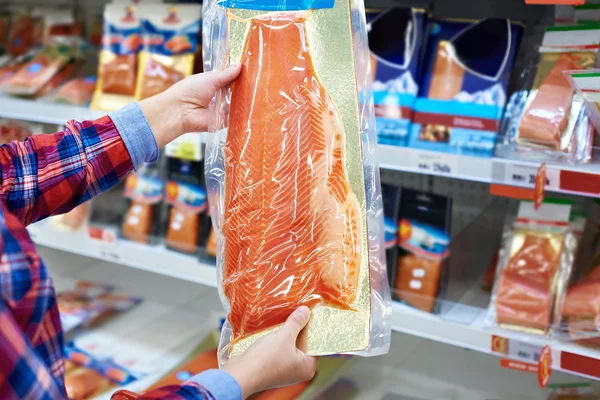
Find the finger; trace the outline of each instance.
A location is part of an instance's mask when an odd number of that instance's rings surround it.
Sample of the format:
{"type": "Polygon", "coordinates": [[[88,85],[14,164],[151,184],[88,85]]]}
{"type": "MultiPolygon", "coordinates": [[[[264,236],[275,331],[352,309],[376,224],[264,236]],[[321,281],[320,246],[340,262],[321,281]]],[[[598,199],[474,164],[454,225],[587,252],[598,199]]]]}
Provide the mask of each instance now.
{"type": "Polygon", "coordinates": [[[215,90],[221,89],[229,84],[238,77],[241,70],[241,64],[237,63],[233,64],[226,68],[221,70],[214,70],[209,73],[211,82],[214,86],[215,90]]]}
{"type": "Polygon", "coordinates": [[[309,380],[313,379],[316,373],[317,367],[318,358],[316,357],[309,356],[305,355],[305,367],[306,373],[305,380],[309,380]]]}
{"type": "Polygon", "coordinates": [[[290,337],[291,339],[296,340],[299,334],[302,330],[307,324],[310,318],[310,310],[307,306],[302,306],[294,311],[288,318],[284,324],[281,330],[284,334],[290,337]]]}

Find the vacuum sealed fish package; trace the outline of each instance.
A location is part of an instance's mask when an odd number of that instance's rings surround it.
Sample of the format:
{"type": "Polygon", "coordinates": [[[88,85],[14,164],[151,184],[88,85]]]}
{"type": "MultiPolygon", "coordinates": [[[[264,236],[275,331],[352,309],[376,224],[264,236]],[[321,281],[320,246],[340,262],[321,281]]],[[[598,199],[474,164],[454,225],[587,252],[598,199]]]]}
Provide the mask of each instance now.
{"type": "Polygon", "coordinates": [[[205,71],[211,71],[238,62],[242,64],[241,74],[231,87],[216,95],[210,128],[215,134],[208,137],[206,153],[206,183],[217,242],[217,260],[220,294],[228,316],[222,332],[219,356],[221,362],[244,351],[261,336],[277,330],[294,310],[304,305],[311,309],[311,319],[299,339],[299,347],[309,355],[348,353],[372,356],[385,353],[389,350],[391,301],[385,258],[383,211],[378,165],[374,156],[376,141],[371,85],[370,62],[364,6],[361,1],[319,0],[281,2],[268,0],[212,0],[204,3],[203,27],[205,71]]]}
{"type": "Polygon", "coordinates": [[[539,334],[547,334],[560,318],[560,305],[572,268],[577,242],[569,226],[571,211],[571,204],[567,202],[547,200],[536,210],[533,202],[525,201],[520,203],[516,221],[506,229],[503,235],[503,247],[500,253],[490,308],[490,322],[504,328],[539,334]]]}
{"type": "Polygon", "coordinates": [[[584,25],[580,26],[548,27],[539,50],[539,59],[529,75],[525,74],[524,87],[513,94],[507,106],[502,129],[503,142],[516,148],[524,157],[535,157],[537,153],[575,163],[591,162],[593,140],[595,129],[584,104],[583,96],[572,86],[571,75],[583,72],[597,65],[598,45],[600,41],[600,25],[584,25]]]}

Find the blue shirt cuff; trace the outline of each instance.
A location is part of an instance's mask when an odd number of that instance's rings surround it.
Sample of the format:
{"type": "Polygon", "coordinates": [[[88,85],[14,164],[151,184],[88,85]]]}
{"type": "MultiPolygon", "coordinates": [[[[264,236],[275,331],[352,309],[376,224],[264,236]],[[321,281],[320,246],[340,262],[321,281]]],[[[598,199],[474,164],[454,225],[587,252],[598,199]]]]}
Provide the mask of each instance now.
{"type": "Polygon", "coordinates": [[[147,120],[138,103],[132,103],[109,115],[120,134],[127,148],[136,170],[145,163],[153,163],[158,160],[159,152],[158,146],[154,135],[147,120]]]}
{"type": "Polygon", "coordinates": [[[224,371],[215,369],[205,371],[192,377],[188,382],[193,382],[199,384],[211,393],[216,400],[242,400],[242,390],[238,383],[231,375],[224,371]]]}

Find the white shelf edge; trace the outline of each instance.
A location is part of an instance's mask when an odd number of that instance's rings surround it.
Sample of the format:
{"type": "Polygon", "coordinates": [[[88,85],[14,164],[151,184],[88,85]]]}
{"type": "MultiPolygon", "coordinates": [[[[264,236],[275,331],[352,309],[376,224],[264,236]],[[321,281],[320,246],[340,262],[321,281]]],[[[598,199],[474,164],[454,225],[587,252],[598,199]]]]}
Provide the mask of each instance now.
{"type": "Polygon", "coordinates": [[[183,254],[169,250],[162,246],[155,246],[145,245],[118,239],[113,244],[92,239],[81,233],[64,232],[53,229],[46,224],[29,226],[28,231],[36,244],[47,247],[93,258],[188,281],[216,288],[216,269],[214,264],[202,263],[196,256],[183,254]]]}
{"type": "Polygon", "coordinates": [[[394,331],[400,332],[438,342],[479,352],[501,358],[501,357],[510,358],[509,356],[492,352],[491,348],[492,342],[492,336],[498,336],[513,341],[541,347],[549,345],[552,351],[553,370],[559,371],[595,380],[600,380],[597,376],[584,374],[566,369],[561,367],[561,360],[560,355],[563,351],[594,359],[600,359],[600,351],[573,344],[565,343],[547,337],[539,336],[487,326],[485,322],[485,312],[475,321],[471,324],[465,324],[444,320],[438,316],[422,312],[400,303],[394,302],[393,309],[392,326],[394,331]]]}
{"type": "Polygon", "coordinates": [[[47,124],[63,125],[70,120],[93,120],[105,115],[106,113],[95,111],[85,107],[80,107],[67,104],[45,102],[43,101],[35,101],[9,97],[5,96],[0,96],[0,117],[47,124]]]}

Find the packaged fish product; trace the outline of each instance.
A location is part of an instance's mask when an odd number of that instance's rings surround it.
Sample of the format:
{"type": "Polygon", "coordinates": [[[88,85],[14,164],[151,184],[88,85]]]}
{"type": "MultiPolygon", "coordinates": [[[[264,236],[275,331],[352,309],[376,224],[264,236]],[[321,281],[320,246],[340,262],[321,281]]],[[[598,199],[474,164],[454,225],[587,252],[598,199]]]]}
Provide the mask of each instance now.
{"type": "Polygon", "coordinates": [[[401,146],[407,146],[415,101],[418,94],[421,66],[427,35],[427,29],[428,15],[424,9],[416,9],[397,7],[383,10],[367,10],[367,23],[371,56],[371,62],[377,133],[379,143],[401,146]]]}
{"type": "Polygon", "coordinates": [[[108,379],[92,369],[84,368],[80,368],[65,377],[65,387],[68,399],[71,400],[85,400],[93,398],[108,390],[116,385],[108,379]]]}
{"type": "Polygon", "coordinates": [[[395,277],[398,255],[398,226],[400,206],[401,188],[386,184],[382,184],[382,192],[384,212],[384,229],[387,267],[390,284],[395,281],[395,277]]]}
{"type": "Polygon", "coordinates": [[[217,241],[218,283],[228,316],[222,332],[219,354],[221,362],[244,351],[262,335],[277,330],[293,311],[304,304],[313,310],[311,320],[299,340],[299,347],[308,354],[319,355],[342,353],[383,354],[389,349],[391,304],[384,254],[383,216],[379,174],[373,151],[376,143],[372,102],[370,64],[364,7],[361,1],[328,0],[277,2],[267,0],[213,1],[204,4],[203,27],[205,72],[240,61],[242,70],[238,80],[215,97],[215,111],[206,151],[206,182],[217,241]]]}
{"type": "Polygon", "coordinates": [[[514,93],[507,108],[502,131],[504,142],[514,147],[523,154],[532,153],[539,153],[572,162],[590,162],[592,154],[593,140],[595,132],[592,122],[596,122],[586,110],[582,93],[577,93],[570,75],[582,73],[596,65],[597,50],[600,34],[600,25],[583,25],[581,26],[548,27],[539,51],[539,60],[536,67],[531,69],[532,79],[524,79],[524,88],[514,93]]]}
{"type": "Polygon", "coordinates": [[[476,20],[434,18],[430,21],[425,56],[425,65],[419,90],[408,146],[420,149],[485,157],[492,157],[502,114],[506,103],[508,86],[523,32],[522,24],[505,19],[491,18],[476,20]]]}
{"type": "Polygon", "coordinates": [[[142,167],[136,172],[129,175],[126,179],[124,197],[128,200],[125,215],[121,227],[121,235],[127,239],[141,243],[151,243],[155,242],[161,230],[162,222],[162,214],[160,204],[164,197],[164,178],[161,173],[160,167],[160,163],[152,165],[146,165],[142,167]]]}
{"type": "Polygon", "coordinates": [[[54,228],[61,231],[77,232],[85,229],[89,220],[90,214],[91,200],[82,204],[65,214],[56,216],[50,217],[50,225],[54,228]]]}
{"type": "Polygon", "coordinates": [[[398,226],[398,259],[393,294],[396,299],[426,312],[434,312],[440,292],[444,289],[446,272],[450,253],[450,229],[452,204],[450,199],[407,189],[403,189],[401,195],[401,201],[398,226]]]}
{"type": "Polygon", "coordinates": [[[4,91],[10,94],[30,96],[36,95],[39,91],[55,77],[59,72],[65,68],[69,60],[64,54],[58,54],[51,52],[42,52],[22,67],[4,84],[4,91]]]}
{"type": "Polygon", "coordinates": [[[142,23],[143,50],[140,54],[140,66],[138,76],[136,92],[136,99],[141,100],[163,92],[177,82],[192,74],[194,66],[194,56],[198,46],[197,41],[201,18],[201,5],[179,5],[153,4],[139,7],[142,23]]]}
{"type": "Polygon", "coordinates": [[[80,106],[89,103],[93,95],[96,85],[97,80],[95,76],[90,76],[86,77],[80,77],[72,79],[63,85],[54,98],[54,100],[80,106]]]}
{"type": "Polygon", "coordinates": [[[208,207],[206,191],[203,184],[204,169],[202,161],[187,161],[172,158],[168,159],[169,179],[166,185],[166,202],[168,206],[168,224],[166,238],[166,243],[168,247],[181,252],[195,254],[200,244],[200,233],[202,225],[203,214],[208,207]]]}
{"type": "Polygon", "coordinates": [[[536,210],[533,202],[521,201],[516,221],[509,232],[505,232],[503,248],[500,256],[490,309],[490,316],[493,323],[505,328],[540,334],[547,334],[554,322],[560,319],[559,307],[556,307],[557,298],[564,292],[561,287],[569,278],[571,271],[575,249],[574,241],[569,229],[569,221],[571,210],[571,204],[567,202],[551,202],[547,200],[536,210]]]}
{"type": "MultiPolygon", "coordinates": [[[[14,57],[23,55],[32,49],[36,44],[36,27],[39,23],[39,20],[25,12],[20,12],[13,16],[5,49],[8,54],[14,57]]],[[[37,39],[41,39],[40,35],[37,39]]]]}
{"type": "Polygon", "coordinates": [[[136,87],[138,67],[138,53],[142,44],[140,19],[135,6],[120,4],[109,4],[105,7],[104,18],[103,46],[99,56],[98,77],[98,83],[92,101],[91,107],[98,110],[111,111],[118,109],[134,101],[136,87]]]}

